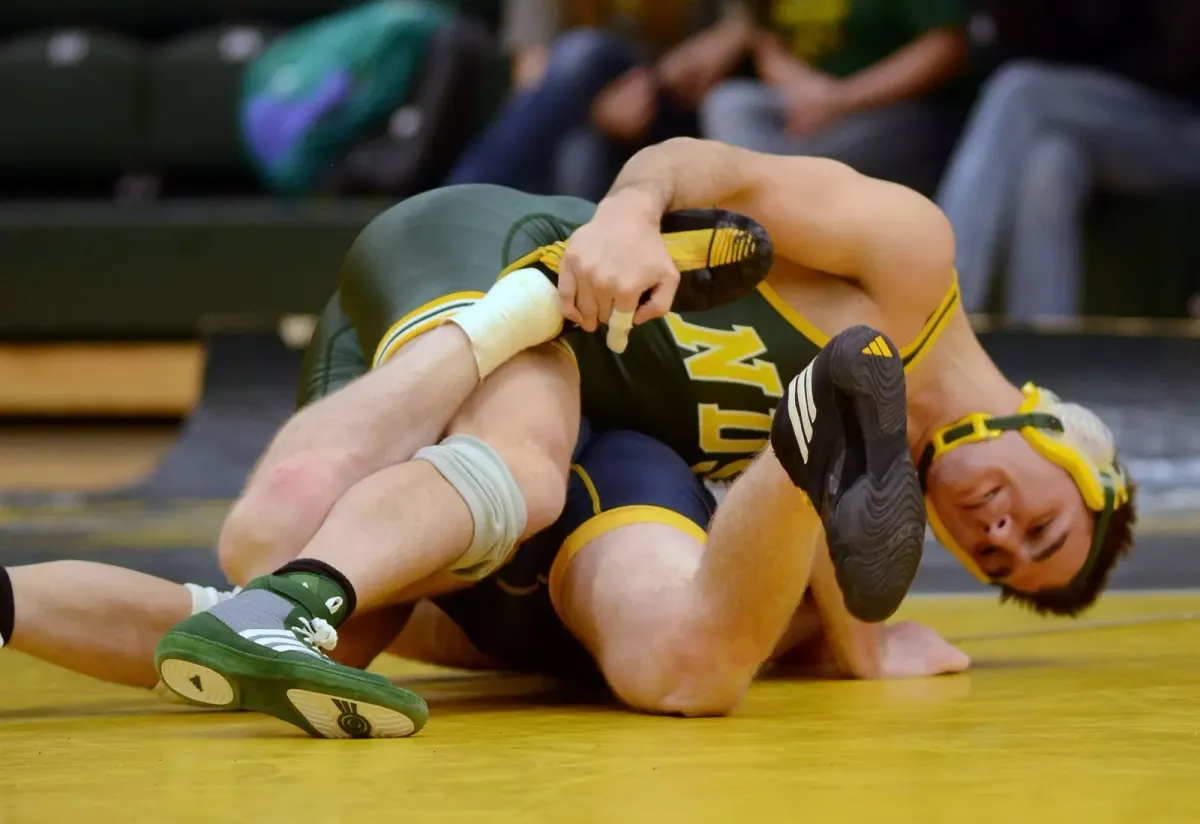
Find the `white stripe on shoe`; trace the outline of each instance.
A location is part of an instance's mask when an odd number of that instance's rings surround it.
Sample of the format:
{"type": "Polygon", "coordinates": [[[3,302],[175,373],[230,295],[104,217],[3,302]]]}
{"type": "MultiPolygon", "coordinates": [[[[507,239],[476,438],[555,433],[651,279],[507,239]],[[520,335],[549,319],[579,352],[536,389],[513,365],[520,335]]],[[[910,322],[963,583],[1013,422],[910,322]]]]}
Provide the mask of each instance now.
{"type": "Polygon", "coordinates": [[[321,659],[322,655],[314,649],[305,645],[292,633],[285,630],[267,630],[245,630],[239,633],[241,637],[277,652],[300,652],[321,659]]]}

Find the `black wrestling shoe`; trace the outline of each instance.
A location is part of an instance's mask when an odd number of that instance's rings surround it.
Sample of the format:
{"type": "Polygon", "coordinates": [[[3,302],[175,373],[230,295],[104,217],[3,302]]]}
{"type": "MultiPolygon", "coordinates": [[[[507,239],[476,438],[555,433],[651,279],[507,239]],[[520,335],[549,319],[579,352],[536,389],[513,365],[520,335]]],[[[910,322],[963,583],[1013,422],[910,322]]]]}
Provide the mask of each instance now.
{"type": "MultiPolygon", "coordinates": [[[[773,264],[774,248],[766,229],[751,218],[722,209],[708,208],[668,212],[662,219],[660,226],[664,242],[681,275],[672,306],[673,311],[703,311],[733,302],[750,293],[765,279],[773,264]]],[[[559,264],[567,242],[563,241],[539,248],[510,265],[501,275],[527,267],[539,268],[556,284],[559,264]]]]}
{"type": "Polygon", "coordinates": [[[907,418],[904,371],[899,351],[886,336],[866,326],[855,326],[835,336],[812,363],[792,381],[773,418],[771,446],[795,485],[807,493],[825,525],[827,542],[848,611],[858,619],[874,623],[886,620],[897,610],[912,585],[923,551],[926,522],[923,494],[907,443],[907,418]]]}
{"type": "Polygon", "coordinates": [[[753,291],[768,275],[773,263],[774,248],[766,229],[747,216],[721,209],[711,208],[683,210],[668,213],[662,218],[660,229],[667,248],[682,277],[671,308],[675,311],[702,311],[733,302],[753,291]]]}

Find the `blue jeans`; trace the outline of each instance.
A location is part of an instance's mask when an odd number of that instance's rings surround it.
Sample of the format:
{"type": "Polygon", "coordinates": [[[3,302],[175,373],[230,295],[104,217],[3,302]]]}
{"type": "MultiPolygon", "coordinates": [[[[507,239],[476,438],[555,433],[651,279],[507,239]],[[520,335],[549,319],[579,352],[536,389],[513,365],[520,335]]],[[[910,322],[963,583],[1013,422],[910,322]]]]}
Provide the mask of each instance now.
{"type": "Polygon", "coordinates": [[[611,139],[588,124],[591,104],[605,86],[642,62],[636,49],[611,33],[590,29],[577,29],[559,38],[552,50],[543,80],[534,88],[514,96],[489,128],[468,147],[449,174],[445,184],[488,183],[534,192],[570,195],[594,201],[601,200],[625,161],[640,147],[675,136],[696,134],[696,115],[683,111],[664,93],[648,134],[634,144],[611,139]]]}
{"type": "Polygon", "coordinates": [[[641,139],[631,142],[617,140],[586,124],[569,133],[563,140],[556,157],[553,193],[573,196],[593,201],[602,199],[626,161],[639,149],[677,136],[695,136],[699,131],[697,114],[685,109],[668,93],[660,92],[656,111],[647,132],[641,139]]]}
{"type": "Polygon", "coordinates": [[[953,129],[947,112],[937,102],[921,99],[900,102],[849,115],[812,136],[802,137],[789,133],[785,125],[784,104],[780,91],[755,80],[735,79],[724,82],[707,95],[701,108],[701,133],[708,138],[769,154],[817,156],[839,160],[868,175],[899,182],[927,192],[934,187],[952,140],[953,129]]]}
{"type": "Polygon", "coordinates": [[[695,120],[664,95],[648,135],[634,145],[610,139],[587,124],[592,103],[603,88],[642,61],[634,47],[604,31],[579,29],[562,36],[553,47],[544,78],[535,88],[513,96],[496,120],[464,153],[448,176],[446,184],[489,183],[530,191],[572,195],[591,200],[600,200],[627,158],[641,146],[677,135],[696,133],[695,120]]]}
{"type": "Polygon", "coordinates": [[[1200,112],[1186,103],[1161,94],[1125,78],[1092,68],[1017,61],[1000,68],[986,83],[941,184],[937,199],[958,235],[958,266],[964,306],[969,312],[985,309],[996,259],[1003,253],[1007,260],[1005,314],[1023,322],[1078,315],[1082,306],[1081,232],[1085,208],[1093,186],[1121,192],[1147,192],[1200,187],[1200,112]]]}
{"type": "Polygon", "coordinates": [[[511,98],[488,129],[467,148],[450,173],[446,184],[488,183],[526,190],[540,189],[547,184],[554,159],[565,136],[586,123],[592,102],[604,87],[639,63],[638,55],[632,47],[618,38],[601,31],[581,29],[567,33],[557,40],[551,52],[545,74],[538,85],[511,98]]]}

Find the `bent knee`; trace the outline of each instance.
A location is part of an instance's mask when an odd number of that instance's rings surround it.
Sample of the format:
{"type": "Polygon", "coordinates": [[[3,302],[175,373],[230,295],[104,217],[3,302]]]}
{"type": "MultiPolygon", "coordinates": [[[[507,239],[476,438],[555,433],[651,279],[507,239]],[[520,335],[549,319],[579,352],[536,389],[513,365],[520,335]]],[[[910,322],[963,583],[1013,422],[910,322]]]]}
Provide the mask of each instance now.
{"type": "Polygon", "coordinates": [[[527,519],[522,541],[552,525],[560,516],[565,506],[568,486],[569,461],[560,461],[555,457],[535,448],[525,453],[502,446],[496,449],[504,458],[525,503],[527,519]]]}
{"type": "Polygon", "coordinates": [[[525,509],[525,523],[521,532],[521,541],[553,525],[565,508],[573,443],[565,446],[554,439],[546,440],[540,439],[531,434],[523,436],[479,438],[503,464],[509,478],[503,484],[518,493],[525,509]]]}
{"type": "Polygon", "coordinates": [[[757,668],[741,662],[725,648],[688,631],[668,631],[652,639],[630,639],[625,652],[607,656],[602,666],[610,687],[629,706],[646,712],[694,717],[727,715],[738,705],[752,680],[757,668]]]}
{"type": "Polygon", "coordinates": [[[218,543],[218,555],[221,567],[231,581],[240,585],[293,559],[320,525],[346,486],[346,469],[350,462],[348,456],[332,453],[297,453],[254,474],[241,498],[234,505],[223,524],[218,543]]]}
{"type": "Polygon", "coordinates": [[[480,396],[470,399],[447,429],[447,435],[469,435],[486,443],[502,460],[525,503],[527,522],[523,535],[527,537],[551,525],[560,515],[565,505],[570,466],[580,432],[578,373],[573,365],[551,345],[545,345],[523,353],[507,363],[489,378],[480,396]]]}

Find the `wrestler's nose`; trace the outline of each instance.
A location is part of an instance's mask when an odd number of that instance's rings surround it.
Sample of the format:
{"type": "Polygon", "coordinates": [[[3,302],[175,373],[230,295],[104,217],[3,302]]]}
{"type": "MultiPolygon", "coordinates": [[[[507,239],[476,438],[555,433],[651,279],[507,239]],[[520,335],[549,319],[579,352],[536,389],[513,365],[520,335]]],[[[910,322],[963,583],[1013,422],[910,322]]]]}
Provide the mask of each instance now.
{"type": "Polygon", "coordinates": [[[1013,530],[1013,520],[1009,514],[998,515],[991,519],[989,523],[984,525],[984,530],[989,540],[996,544],[1005,546],[1011,541],[1013,530]]]}

